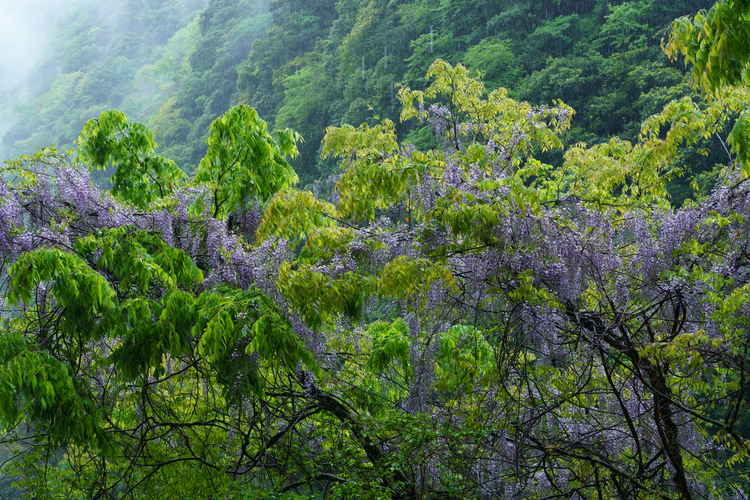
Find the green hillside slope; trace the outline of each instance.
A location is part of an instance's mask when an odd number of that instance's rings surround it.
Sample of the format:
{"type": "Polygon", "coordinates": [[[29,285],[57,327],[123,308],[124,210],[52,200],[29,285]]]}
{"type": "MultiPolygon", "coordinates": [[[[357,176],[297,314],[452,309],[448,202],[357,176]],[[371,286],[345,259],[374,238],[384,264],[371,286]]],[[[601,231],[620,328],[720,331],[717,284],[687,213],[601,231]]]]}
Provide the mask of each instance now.
{"type": "MultiPolygon", "coordinates": [[[[514,98],[544,105],[560,98],[577,111],[567,142],[597,143],[617,134],[628,141],[637,139],[640,123],[670,100],[690,92],[682,63],[670,63],[659,45],[672,19],[712,5],[706,0],[661,1],[539,0],[520,2],[516,0],[274,0],[270,1],[212,0],[204,10],[201,0],[121,0],[115,14],[105,16],[86,1],[62,23],[33,79],[37,84],[15,108],[15,125],[3,136],[3,148],[11,157],[53,143],[59,147],[69,147],[86,120],[111,107],[123,110],[131,120],[144,122],[154,130],[162,154],[175,160],[186,172],[192,172],[205,152],[205,135],[210,122],[239,102],[254,107],[270,126],[295,128],[306,140],[294,165],[304,184],[334,172],[334,165],[319,158],[320,142],[328,125],[371,123],[386,117],[398,123],[397,84],[423,89],[426,70],[435,58],[468,66],[473,71],[482,73],[489,89],[505,86],[514,98]]],[[[718,144],[700,144],[686,161],[696,173],[710,171],[716,162],[724,162],[718,144]],[[698,154],[704,148],[714,152],[712,157],[698,154]]],[[[398,125],[399,134],[418,144],[431,140],[427,129],[408,122],[398,125]]],[[[690,192],[685,181],[672,187],[673,201],[678,205],[690,192]]],[[[550,157],[545,160],[559,164],[560,158],[550,157]]]]}

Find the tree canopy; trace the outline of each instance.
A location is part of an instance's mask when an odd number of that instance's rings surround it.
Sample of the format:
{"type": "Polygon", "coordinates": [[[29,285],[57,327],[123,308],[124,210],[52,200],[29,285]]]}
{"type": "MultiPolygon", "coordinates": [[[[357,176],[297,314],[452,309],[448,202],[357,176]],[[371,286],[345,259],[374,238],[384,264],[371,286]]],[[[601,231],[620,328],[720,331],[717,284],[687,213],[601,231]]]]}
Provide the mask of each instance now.
{"type": "MultiPolygon", "coordinates": [[[[398,87],[399,122],[426,129],[416,145],[402,138],[393,120],[327,127],[320,151],[337,171],[308,190],[295,188],[297,177],[289,162],[302,138],[290,128],[272,132],[256,110],[240,104],[212,122],[195,176],[184,175],[174,163],[155,154],[154,132],[113,110],[85,123],[74,152],[47,148],[5,163],[0,191],[0,269],[2,304],[0,343],[0,430],[14,457],[3,470],[27,498],[349,498],[394,499],[483,498],[674,499],[745,498],[748,487],[750,350],[750,183],[743,115],[750,101],[747,87],[722,85],[707,99],[676,98],[642,123],[637,139],[567,145],[576,111],[560,99],[541,106],[516,99],[504,88],[488,90],[468,68],[439,59],[431,63],[419,88],[398,87]],[[723,152],[728,159],[710,192],[675,209],[666,195],[669,181],[684,172],[684,154],[731,123],[733,130],[723,152]],[[100,188],[91,178],[97,168],[114,170],[110,190],[100,188]],[[563,158],[559,167],[547,161],[554,153],[563,158]]],[[[678,28],[693,19],[676,23],[669,47],[682,50],[678,28]]],[[[625,5],[617,15],[638,17],[625,5]]]]}

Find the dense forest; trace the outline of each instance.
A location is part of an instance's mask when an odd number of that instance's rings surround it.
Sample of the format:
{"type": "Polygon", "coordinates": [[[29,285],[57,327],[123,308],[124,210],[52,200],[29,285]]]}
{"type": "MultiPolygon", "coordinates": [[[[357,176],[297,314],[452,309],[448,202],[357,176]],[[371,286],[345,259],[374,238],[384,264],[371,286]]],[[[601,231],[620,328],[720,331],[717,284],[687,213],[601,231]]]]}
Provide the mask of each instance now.
{"type": "Polygon", "coordinates": [[[514,1],[222,0],[119,0],[107,9],[82,0],[61,23],[26,87],[3,91],[6,160],[0,190],[0,490],[4,498],[96,499],[205,498],[328,499],[746,499],[750,484],[750,94],[750,0],[696,2],[514,1]]]}
{"type": "MultiPolygon", "coordinates": [[[[211,1],[206,8],[201,0],[116,0],[117,9],[97,7],[97,2],[82,2],[62,23],[30,81],[34,83],[14,108],[14,123],[1,140],[7,158],[29,153],[50,144],[69,149],[85,122],[107,109],[120,108],[131,121],[143,122],[154,131],[161,154],[174,160],[189,175],[205,153],[208,125],[235,104],[246,104],[256,109],[272,128],[292,128],[302,134],[301,154],[292,164],[305,185],[335,172],[335,163],[320,159],[321,140],[328,125],[370,123],[386,117],[397,123],[398,134],[418,146],[427,146],[431,138],[428,128],[413,122],[398,122],[397,84],[423,89],[427,69],[436,57],[481,73],[488,90],[504,86],[514,98],[540,106],[561,99],[577,111],[566,144],[606,142],[613,134],[632,142],[637,140],[642,121],[662,108],[669,101],[689,93],[684,64],[667,59],[660,46],[671,20],[712,5],[706,0],[612,2],[607,0],[470,1],[422,0],[418,1],[252,0],[211,1]]],[[[697,175],[705,195],[715,179],[714,166],[726,163],[726,156],[715,138],[684,152],[686,169],[697,175]]],[[[693,195],[689,176],[675,179],[670,189],[675,206],[693,195]]],[[[553,154],[544,160],[559,166],[563,158],[553,154]]]]}

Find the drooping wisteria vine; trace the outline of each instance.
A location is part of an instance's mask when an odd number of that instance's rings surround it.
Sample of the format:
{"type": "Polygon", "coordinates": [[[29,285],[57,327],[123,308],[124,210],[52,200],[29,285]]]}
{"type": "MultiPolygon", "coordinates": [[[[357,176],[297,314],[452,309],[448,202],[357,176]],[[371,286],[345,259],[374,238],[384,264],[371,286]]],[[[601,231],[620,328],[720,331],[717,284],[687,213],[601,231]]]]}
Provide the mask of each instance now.
{"type": "Polygon", "coordinates": [[[516,102],[501,90],[488,94],[463,68],[437,61],[428,75],[435,82],[424,92],[401,89],[404,117],[425,120],[435,136],[435,148],[425,152],[398,141],[393,123],[329,129],[322,151],[341,159],[341,172],[312,192],[292,189],[294,175],[283,156],[293,154],[297,136],[288,130],[272,136],[252,109],[238,107],[212,126],[208,153],[193,183],[153,154],[152,135],[112,112],[89,124],[79,140],[86,154],[78,159],[49,150],[8,163],[0,190],[0,253],[3,259],[3,333],[0,337],[0,415],[4,431],[26,445],[16,466],[22,487],[48,495],[141,498],[178,494],[227,497],[446,498],[744,498],[747,421],[750,233],[750,186],[739,165],[728,165],[710,196],[674,211],[665,199],[662,185],[669,169],[669,139],[646,138],[642,144],[572,147],[561,170],[535,160],[536,151],[563,146],[558,136],[568,129],[573,111],[561,102],[543,108],[516,102]],[[89,167],[119,168],[111,193],[92,184],[89,167]],[[615,169],[610,190],[590,175],[592,160],[615,169]],[[38,466],[59,455],[58,468],[38,466]]]}

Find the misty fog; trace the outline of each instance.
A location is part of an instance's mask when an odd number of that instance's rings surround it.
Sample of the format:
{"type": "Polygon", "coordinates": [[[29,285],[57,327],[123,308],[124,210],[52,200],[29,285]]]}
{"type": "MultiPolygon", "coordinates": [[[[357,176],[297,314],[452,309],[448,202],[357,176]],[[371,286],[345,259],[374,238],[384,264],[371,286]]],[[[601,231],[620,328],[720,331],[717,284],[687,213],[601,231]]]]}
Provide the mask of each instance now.
{"type": "MultiPolygon", "coordinates": [[[[7,94],[20,94],[22,81],[40,55],[53,32],[56,24],[63,16],[78,0],[0,0],[0,138],[13,125],[12,107],[8,105],[16,100],[7,94]]],[[[0,151],[2,160],[6,156],[4,151],[0,151]]]]}
{"type": "Polygon", "coordinates": [[[152,65],[162,54],[153,51],[165,44],[175,31],[188,25],[198,11],[207,7],[208,0],[183,0],[172,2],[131,3],[125,0],[0,0],[0,157],[4,160],[20,154],[28,154],[41,147],[53,144],[59,147],[71,147],[75,133],[69,133],[62,139],[54,134],[69,125],[70,116],[54,121],[62,115],[84,116],[71,127],[78,130],[86,119],[93,117],[103,109],[123,105],[124,95],[109,96],[112,83],[127,86],[142,66],[147,88],[152,65]],[[49,99],[46,104],[55,103],[56,111],[50,111],[39,99],[62,86],[70,92],[82,91],[84,96],[104,95],[106,101],[86,102],[74,101],[71,95],[49,99]],[[13,150],[13,144],[31,137],[35,138],[13,150]],[[30,117],[34,124],[21,123],[30,117]],[[13,139],[3,142],[9,132],[13,139]],[[48,127],[41,135],[38,127],[48,127]],[[40,113],[36,120],[32,108],[40,113]]]}
{"type": "Polygon", "coordinates": [[[80,0],[0,0],[0,68],[0,90],[7,90],[17,84],[43,50],[45,44],[53,32],[54,27],[67,10],[80,0]]]}

